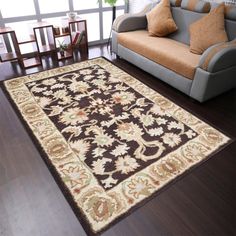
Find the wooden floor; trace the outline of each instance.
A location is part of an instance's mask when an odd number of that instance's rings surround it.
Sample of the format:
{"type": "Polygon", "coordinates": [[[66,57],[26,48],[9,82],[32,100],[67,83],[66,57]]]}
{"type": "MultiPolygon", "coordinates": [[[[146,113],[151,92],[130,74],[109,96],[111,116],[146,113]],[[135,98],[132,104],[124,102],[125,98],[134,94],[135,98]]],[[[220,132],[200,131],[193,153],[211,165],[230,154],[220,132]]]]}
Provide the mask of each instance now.
{"type": "MultiPolygon", "coordinates": [[[[158,196],[105,232],[102,236],[189,236],[193,235],[202,236],[232,236],[236,234],[236,143],[234,142],[209,160],[177,182],[164,190],[158,196]]],[[[61,192],[28,135],[1,90],[0,91],[0,236],[82,236],[86,235],[82,227],[61,192]]],[[[203,104],[196,102],[174,89],[124,61],[111,56],[106,46],[89,48],[89,58],[97,57],[102,55],[114,61],[118,65],[178,104],[227,134],[236,137],[236,91],[234,90],[222,95],[203,104]]],[[[16,77],[26,73],[20,70],[18,66],[10,63],[0,64],[0,80],[16,77]]],[[[52,63],[51,58],[44,60],[44,69],[55,66],[59,63],[52,63]]],[[[32,73],[43,69],[39,67],[28,70],[27,73],[32,73]]],[[[83,57],[78,56],[76,60],[83,60],[88,57],[84,54],[83,57]]],[[[60,67],[64,64],[60,62],[60,67]]]]}

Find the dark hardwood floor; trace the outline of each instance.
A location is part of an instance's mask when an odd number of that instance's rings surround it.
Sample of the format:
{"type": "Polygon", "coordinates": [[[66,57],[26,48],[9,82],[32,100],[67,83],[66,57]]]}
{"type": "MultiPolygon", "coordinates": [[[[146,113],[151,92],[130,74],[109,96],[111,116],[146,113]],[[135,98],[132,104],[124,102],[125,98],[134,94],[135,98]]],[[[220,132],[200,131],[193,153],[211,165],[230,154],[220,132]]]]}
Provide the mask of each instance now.
{"type": "MultiPolygon", "coordinates": [[[[175,183],[169,186],[156,197],[105,232],[102,236],[188,236],[192,235],[203,236],[231,236],[236,235],[236,143],[234,142],[175,183]]],[[[0,236],[82,236],[86,235],[83,229],[60,190],[27,133],[11,107],[2,90],[0,90],[0,236]]],[[[127,62],[110,55],[105,45],[100,47],[90,47],[89,52],[89,58],[104,56],[111,60],[117,65],[183,107],[234,138],[236,137],[236,91],[232,90],[203,104],[194,101],[185,95],[135,67],[127,62]]],[[[0,67],[0,80],[16,77],[27,73],[31,73],[43,70],[42,66],[23,71],[14,63],[2,63],[0,67]]],[[[72,61],[56,63],[46,58],[44,62],[44,69],[73,62],[72,61]]],[[[86,55],[76,57],[76,61],[88,59],[86,55]]]]}

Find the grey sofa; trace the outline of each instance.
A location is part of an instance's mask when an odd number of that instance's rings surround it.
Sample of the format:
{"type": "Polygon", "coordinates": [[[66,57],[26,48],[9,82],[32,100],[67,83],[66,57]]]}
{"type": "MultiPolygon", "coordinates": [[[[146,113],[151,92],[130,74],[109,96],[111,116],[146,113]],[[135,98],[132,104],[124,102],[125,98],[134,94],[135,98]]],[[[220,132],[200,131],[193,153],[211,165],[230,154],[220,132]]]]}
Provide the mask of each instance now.
{"type": "MultiPolygon", "coordinates": [[[[206,67],[204,64],[208,55],[219,45],[214,45],[206,50],[203,54],[199,56],[198,61],[194,69],[194,73],[191,80],[177,71],[156,62],[145,55],[145,50],[141,54],[132,49],[132,44],[120,43],[119,41],[119,37],[131,36],[133,34],[140,32],[140,35],[145,34],[147,27],[146,13],[152,8],[152,5],[148,5],[142,13],[131,15],[133,14],[126,14],[117,18],[113,24],[112,39],[112,51],[122,58],[130,62],[140,68],[172,86],[193,98],[201,102],[203,102],[224,92],[236,87],[236,21],[227,19],[225,19],[225,26],[230,42],[218,50],[208,63],[206,67]]],[[[167,41],[174,43],[178,42],[178,45],[189,47],[189,33],[188,29],[190,24],[201,18],[206,14],[186,10],[180,7],[176,7],[172,6],[172,15],[178,27],[178,31],[168,36],[167,41]]],[[[156,49],[160,46],[158,37],[152,37],[152,41],[151,50],[156,49]],[[155,45],[155,40],[157,40],[155,45]]],[[[171,56],[173,57],[177,57],[181,60],[182,55],[173,54],[171,48],[167,54],[170,54],[170,60],[172,60],[171,56]]],[[[137,37],[134,38],[134,43],[144,39],[137,37]]],[[[144,46],[148,49],[148,45],[144,46]]],[[[184,65],[182,60],[182,67],[184,65]]],[[[156,56],[158,57],[158,51],[156,56]]]]}

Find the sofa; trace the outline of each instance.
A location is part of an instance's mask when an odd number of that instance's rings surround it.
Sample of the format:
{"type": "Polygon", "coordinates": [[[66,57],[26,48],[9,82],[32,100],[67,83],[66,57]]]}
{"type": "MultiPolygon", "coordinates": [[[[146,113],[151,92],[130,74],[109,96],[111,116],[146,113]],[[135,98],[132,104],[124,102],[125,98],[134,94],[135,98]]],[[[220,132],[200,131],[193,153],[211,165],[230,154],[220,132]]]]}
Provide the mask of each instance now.
{"type": "Polygon", "coordinates": [[[175,1],[171,1],[171,10],[173,18],[178,28],[177,31],[165,37],[150,37],[148,34],[146,13],[150,11],[156,4],[150,4],[141,12],[137,14],[125,14],[119,17],[114,21],[112,31],[112,51],[119,57],[133,64],[157,78],[165,82],[196,100],[200,102],[203,102],[236,87],[236,18],[235,9],[229,13],[228,19],[225,15],[225,28],[229,41],[226,43],[213,45],[208,48],[200,55],[191,53],[189,49],[190,42],[189,27],[192,23],[198,20],[208,13],[203,13],[198,9],[190,10],[185,8],[186,0],[184,0],[177,5],[175,1]]]}

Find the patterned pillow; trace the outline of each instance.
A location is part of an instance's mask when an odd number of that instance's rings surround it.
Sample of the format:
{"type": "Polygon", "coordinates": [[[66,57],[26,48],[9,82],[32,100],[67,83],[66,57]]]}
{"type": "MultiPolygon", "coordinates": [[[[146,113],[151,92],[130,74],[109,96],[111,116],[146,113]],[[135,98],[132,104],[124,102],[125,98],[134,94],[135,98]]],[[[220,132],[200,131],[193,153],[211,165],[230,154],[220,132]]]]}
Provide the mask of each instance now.
{"type": "Polygon", "coordinates": [[[188,10],[197,12],[202,13],[207,13],[209,12],[211,8],[211,4],[208,2],[203,1],[199,0],[182,0],[181,7],[182,8],[188,10]]]}
{"type": "Polygon", "coordinates": [[[178,7],[182,6],[181,5],[182,0],[170,0],[170,2],[171,6],[178,7]]]}
{"type": "Polygon", "coordinates": [[[225,30],[224,21],[224,4],[220,4],[220,5],[205,16],[203,17],[199,20],[191,24],[189,28],[190,36],[190,51],[193,53],[198,54],[202,54],[206,49],[215,44],[228,41],[228,38],[225,30]]]}
{"type": "Polygon", "coordinates": [[[150,36],[156,36],[161,37],[166,36],[171,33],[176,31],[178,29],[173,19],[171,11],[170,4],[169,0],[161,0],[161,2],[154,7],[150,12],[146,14],[147,18],[148,26],[148,32],[150,36]]]}

